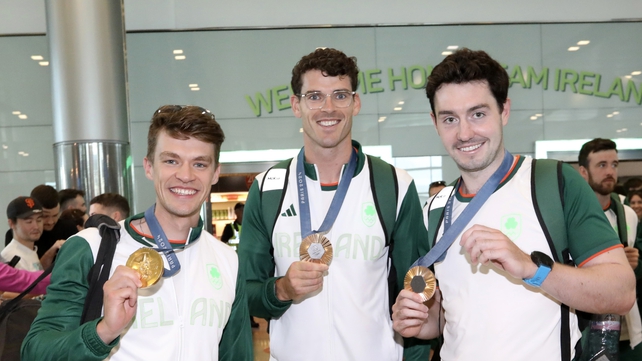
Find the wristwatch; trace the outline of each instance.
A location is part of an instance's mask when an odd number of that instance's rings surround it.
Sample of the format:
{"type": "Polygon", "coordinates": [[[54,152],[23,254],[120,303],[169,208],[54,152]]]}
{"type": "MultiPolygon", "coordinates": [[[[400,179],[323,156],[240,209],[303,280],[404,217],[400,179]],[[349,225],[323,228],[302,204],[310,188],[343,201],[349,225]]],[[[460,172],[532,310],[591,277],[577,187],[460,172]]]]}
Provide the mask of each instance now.
{"type": "Polygon", "coordinates": [[[536,287],[541,287],[541,285],[553,268],[554,262],[549,256],[543,253],[538,251],[531,252],[531,259],[538,267],[538,268],[535,274],[532,278],[524,279],[522,280],[527,284],[536,287]]]}

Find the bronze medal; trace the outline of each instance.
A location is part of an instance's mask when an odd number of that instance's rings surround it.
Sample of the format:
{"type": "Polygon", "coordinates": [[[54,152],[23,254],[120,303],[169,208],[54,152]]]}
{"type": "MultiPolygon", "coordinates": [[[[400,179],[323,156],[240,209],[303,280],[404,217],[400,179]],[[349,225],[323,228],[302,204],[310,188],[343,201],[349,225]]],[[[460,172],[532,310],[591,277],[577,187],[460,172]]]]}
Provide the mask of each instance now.
{"type": "Polygon", "coordinates": [[[423,303],[433,297],[436,289],[436,280],[432,271],[426,267],[420,266],[415,266],[406,273],[404,280],[404,289],[417,293],[421,296],[423,303]]]}
{"type": "Polygon", "coordinates": [[[333,252],[331,243],[321,232],[307,236],[301,243],[300,248],[300,260],[308,262],[319,263],[329,265],[333,257],[333,252]]]}
{"type": "Polygon", "coordinates": [[[163,259],[157,251],[151,248],[140,248],[130,255],[126,263],[126,266],[137,271],[143,284],[141,288],[145,288],[154,285],[162,276],[164,269],[163,259]]]}

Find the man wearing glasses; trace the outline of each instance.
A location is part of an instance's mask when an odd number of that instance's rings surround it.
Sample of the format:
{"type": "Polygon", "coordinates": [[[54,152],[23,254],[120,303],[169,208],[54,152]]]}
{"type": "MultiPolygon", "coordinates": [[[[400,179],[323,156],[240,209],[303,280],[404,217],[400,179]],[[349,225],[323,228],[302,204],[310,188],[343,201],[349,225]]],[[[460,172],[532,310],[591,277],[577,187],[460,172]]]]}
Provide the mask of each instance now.
{"type": "Polygon", "coordinates": [[[248,296],[251,315],[270,319],[270,354],[274,360],[401,360],[404,355],[406,360],[428,359],[429,344],[417,344],[418,340],[404,340],[393,331],[390,313],[390,294],[394,298],[410,265],[420,254],[417,246],[427,244],[427,235],[422,225],[421,207],[414,182],[406,172],[365,155],[359,143],[351,139],[352,120],[361,108],[361,97],[356,93],[358,72],[355,58],[334,49],[318,49],[301,59],[293,69],[291,102],[294,115],[302,120],[304,146],[298,157],[285,161],[257,177],[251,188],[245,208],[243,232],[244,241],[239,246],[239,256],[248,284],[248,296]],[[383,165],[382,177],[373,177],[374,168],[383,165]],[[390,176],[391,182],[377,184],[386,175],[390,176]],[[382,189],[389,191],[390,197],[381,196],[382,189]]]}
{"type": "Polygon", "coordinates": [[[97,228],[88,228],[71,237],[60,250],[48,294],[23,344],[21,360],[146,360],[253,361],[252,343],[244,281],[238,272],[238,259],[234,251],[205,231],[199,214],[203,202],[209,197],[211,186],[217,182],[220,170],[218,159],[224,136],[222,129],[209,111],[197,106],[163,106],[154,113],[148,135],[148,151],[143,163],[146,176],[154,183],[156,202],[146,211],[121,221],[120,238],[117,244],[109,277],[104,286],[104,306],[101,317],[81,324],[84,301],[89,292],[87,277],[102,241],[97,228]]]}

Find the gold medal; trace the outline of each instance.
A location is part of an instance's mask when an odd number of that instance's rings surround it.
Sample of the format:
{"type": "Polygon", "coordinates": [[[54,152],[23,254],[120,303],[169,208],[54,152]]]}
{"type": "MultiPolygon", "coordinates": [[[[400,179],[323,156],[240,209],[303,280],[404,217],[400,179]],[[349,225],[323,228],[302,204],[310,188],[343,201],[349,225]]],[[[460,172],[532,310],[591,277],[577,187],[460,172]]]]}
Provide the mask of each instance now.
{"type": "Polygon", "coordinates": [[[417,266],[410,269],[406,274],[404,280],[404,289],[417,293],[421,296],[423,303],[433,297],[436,289],[436,280],[433,273],[428,268],[421,266],[417,266]]]}
{"type": "Polygon", "coordinates": [[[333,257],[333,252],[331,243],[323,234],[319,233],[307,236],[302,242],[300,246],[300,260],[304,261],[329,265],[333,257]]]}
{"type": "Polygon", "coordinates": [[[140,248],[130,255],[126,263],[126,266],[137,271],[140,275],[140,279],[143,283],[141,288],[145,288],[154,285],[162,276],[164,269],[163,259],[156,250],[149,248],[140,248]]]}

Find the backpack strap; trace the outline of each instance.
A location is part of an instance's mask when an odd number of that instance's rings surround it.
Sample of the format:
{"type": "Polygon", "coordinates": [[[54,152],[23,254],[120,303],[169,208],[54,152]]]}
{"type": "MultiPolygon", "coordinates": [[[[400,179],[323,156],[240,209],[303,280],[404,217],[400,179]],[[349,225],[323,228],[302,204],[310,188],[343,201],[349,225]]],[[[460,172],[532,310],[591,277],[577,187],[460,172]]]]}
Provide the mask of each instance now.
{"type": "Polygon", "coordinates": [[[262,211],[264,223],[268,234],[271,235],[279,215],[285,194],[285,190],[287,186],[292,158],[291,158],[278,163],[266,171],[260,182],[259,189],[260,193],[262,211]],[[267,180],[272,181],[271,177],[282,177],[282,187],[272,187],[268,190],[263,189],[267,180]]]}
{"type": "MultiPolygon", "coordinates": [[[[392,232],[397,216],[397,207],[399,195],[399,191],[397,175],[395,168],[391,165],[377,157],[366,155],[370,174],[370,184],[376,210],[385,234],[385,240],[386,246],[392,246],[392,232]],[[382,208],[380,204],[391,205],[395,206],[387,206],[382,208]]],[[[393,250],[389,250],[390,255],[393,250]]]]}
{"type": "MultiPolygon", "coordinates": [[[[562,162],[556,160],[542,159],[533,159],[531,177],[531,195],[535,212],[555,261],[566,264],[573,264],[570,258],[563,202],[564,186],[562,171],[562,162]]],[[[570,311],[567,305],[561,303],[561,326],[560,333],[561,361],[571,361],[571,353],[572,347],[570,339],[570,311]]]]}
{"type": "Polygon", "coordinates": [[[612,202],[610,203],[614,205],[617,220],[618,230],[618,234],[621,242],[626,248],[628,245],[628,234],[627,230],[626,217],[625,213],[624,208],[617,193],[611,193],[610,197],[612,202]]]}
{"type": "Polygon", "coordinates": [[[85,301],[80,323],[81,324],[97,319],[101,316],[103,304],[103,285],[109,277],[111,267],[117,244],[120,238],[120,225],[113,219],[105,215],[96,214],[87,220],[86,226],[98,227],[101,237],[101,241],[95,262],[90,271],[87,277],[89,288],[85,301]]]}

